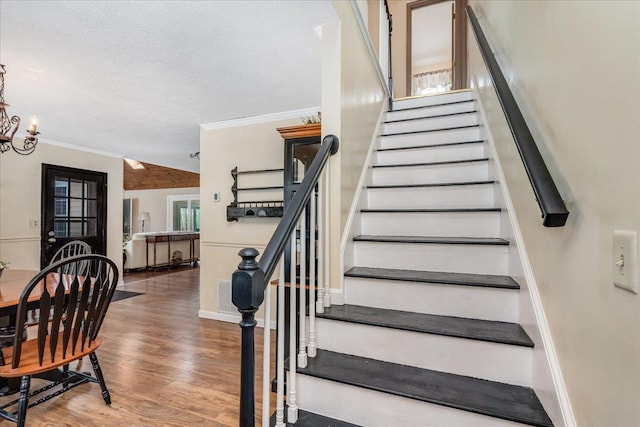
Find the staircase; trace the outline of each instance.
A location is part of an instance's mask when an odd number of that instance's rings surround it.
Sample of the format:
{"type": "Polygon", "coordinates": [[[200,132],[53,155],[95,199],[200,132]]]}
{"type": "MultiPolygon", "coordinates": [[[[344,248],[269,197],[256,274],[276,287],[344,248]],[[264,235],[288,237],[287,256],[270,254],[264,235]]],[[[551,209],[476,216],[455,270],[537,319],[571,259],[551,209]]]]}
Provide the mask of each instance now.
{"type": "Polygon", "coordinates": [[[299,406],[302,410],[296,425],[329,426],[452,426],[553,425],[531,386],[534,343],[517,321],[519,284],[507,276],[509,241],[501,238],[501,211],[494,203],[500,184],[494,180],[484,141],[480,140],[479,120],[472,92],[457,93],[394,102],[394,111],[388,112],[365,192],[367,207],[360,212],[360,234],[353,238],[354,266],[344,273],[344,305],[334,305],[317,314],[318,353],[298,373],[299,406]]]}

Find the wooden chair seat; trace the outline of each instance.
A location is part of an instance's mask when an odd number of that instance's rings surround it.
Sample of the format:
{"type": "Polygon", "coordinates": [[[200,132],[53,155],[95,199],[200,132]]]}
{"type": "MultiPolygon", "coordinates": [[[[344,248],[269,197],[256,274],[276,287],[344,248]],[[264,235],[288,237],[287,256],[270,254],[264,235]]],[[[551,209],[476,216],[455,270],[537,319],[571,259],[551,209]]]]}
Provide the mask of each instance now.
{"type": "Polygon", "coordinates": [[[108,406],[112,402],[104,380],[96,352],[102,341],[98,334],[118,282],[118,270],[114,262],[101,255],[90,254],[65,258],[45,268],[30,280],[20,296],[15,319],[15,333],[12,346],[0,348],[0,376],[10,379],[20,378],[20,398],[0,406],[0,417],[17,423],[18,427],[24,427],[28,408],[45,402],[86,382],[97,382],[100,386],[103,399],[108,406]],[[94,375],[69,370],[70,363],[84,357],[89,356],[94,375]],[[29,313],[35,305],[37,313],[49,313],[34,319],[35,338],[25,340],[29,313]],[[32,375],[46,375],[51,382],[33,391],[29,390],[32,375]],[[37,401],[30,402],[31,397],[37,397],[37,401]]]}
{"type": "MultiPolygon", "coordinates": [[[[34,339],[23,342],[20,366],[14,369],[9,365],[0,366],[0,377],[10,378],[21,377],[27,375],[33,375],[49,371],[67,365],[72,362],[88,355],[93,352],[102,344],[102,337],[97,337],[92,343],[83,350],[76,349],[75,354],[72,355],[69,348],[65,357],[63,351],[62,346],[58,346],[55,353],[54,361],[52,363],[50,355],[45,354],[42,364],[40,363],[38,355],[38,340],[34,339]]],[[[7,360],[12,359],[13,347],[8,347],[3,350],[4,356],[7,360]]],[[[45,348],[49,349],[50,338],[46,338],[45,348]]],[[[58,336],[59,342],[62,342],[62,333],[58,336]]]]}

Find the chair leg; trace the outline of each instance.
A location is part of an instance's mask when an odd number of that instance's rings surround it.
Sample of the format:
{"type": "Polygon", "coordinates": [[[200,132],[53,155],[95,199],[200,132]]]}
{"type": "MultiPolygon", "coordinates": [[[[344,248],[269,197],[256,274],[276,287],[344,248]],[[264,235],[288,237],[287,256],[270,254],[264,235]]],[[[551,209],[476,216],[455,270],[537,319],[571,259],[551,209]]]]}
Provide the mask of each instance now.
{"type": "MultiPolygon", "coordinates": [[[[63,379],[67,379],[69,375],[69,366],[68,364],[63,366],[63,373],[62,375],[63,379]]],[[[63,390],[66,391],[68,390],[69,384],[68,382],[64,382],[63,385],[63,390]]]]}
{"type": "Polygon", "coordinates": [[[18,404],[17,419],[17,427],[24,427],[25,423],[28,405],[28,397],[30,385],[31,376],[23,376],[21,380],[20,389],[20,396],[18,404]]]}
{"type": "Polygon", "coordinates": [[[97,356],[94,352],[89,354],[90,362],[91,360],[93,370],[96,377],[100,385],[102,393],[102,396],[106,404],[109,405],[111,404],[111,400],[110,395],[105,382],[104,379],[99,362],[98,361],[97,356]]]}

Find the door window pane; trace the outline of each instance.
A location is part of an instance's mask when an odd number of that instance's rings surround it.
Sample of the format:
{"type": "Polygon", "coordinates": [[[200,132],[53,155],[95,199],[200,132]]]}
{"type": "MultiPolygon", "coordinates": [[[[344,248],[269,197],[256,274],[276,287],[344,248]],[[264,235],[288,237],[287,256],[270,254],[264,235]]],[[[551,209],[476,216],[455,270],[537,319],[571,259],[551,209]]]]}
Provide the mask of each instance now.
{"type": "Polygon", "coordinates": [[[82,211],[82,204],[83,204],[81,199],[70,199],[69,202],[70,202],[69,215],[71,217],[82,217],[83,212],[82,211]]]}
{"type": "Polygon", "coordinates": [[[58,221],[60,220],[55,220],[54,223],[54,233],[55,237],[68,237],[67,224],[66,220],[58,221]]]}
{"type": "Polygon", "coordinates": [[[72,179],[71,181],[70,179],[70,196],[73,197],[82,198],[83,196],[83,181],[81,180],[72,179]]]}
{"type": "Polygon", "coordinates": [[[97,236],[97,220],[95,219],[87,219],[86,224],[85,236],[90,237],[97,236]]]}
{"type": "Polygon", "coordinates": [[[97,201],[95,200],[87,200],[85,203],[85,216],[88,217],[96,217],[97,215],[97,201]]]}
{"type": "Polygon", "coordinates": [[[69,223],[69,237],[82,237],[83,235],[83,222],[81,221],[73,221],[69,223]]]}
{"type": "Polygon", "coordinates": [[[57,198],[57,196],[54,200],[54,216],[59,217],[66,217],[68,212],[67,205],[67,199],[65,198],[57,198]]]}
{"type": "Polygon", "coordinates": [[[85,181],[86,189],[85,197],[89,199],[96,199],[97,197],[97,183],[94,181],[85,181]]]}
{"type": "Polygon", "coordinates": [[[55,179],[54,186],[54,190],[55,196],[66,197],[68,194],[68,182],[66,179],[57,177],[55,179]]]}

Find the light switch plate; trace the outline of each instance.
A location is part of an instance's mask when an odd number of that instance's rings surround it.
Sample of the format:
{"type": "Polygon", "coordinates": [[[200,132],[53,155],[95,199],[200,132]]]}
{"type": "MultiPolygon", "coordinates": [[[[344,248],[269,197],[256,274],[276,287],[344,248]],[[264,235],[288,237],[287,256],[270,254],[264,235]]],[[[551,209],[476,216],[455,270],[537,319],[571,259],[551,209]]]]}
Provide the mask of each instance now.
{"type": "Polygon", "coordinates": [[[615,286],[627,290],[636,294],[638,293],[638,265],[637,242],[637,231],[631,231],[614,230],[613,241],[613,258],[612,262],[613,274],[613,281],[615,286]]]}
{"type": "Polygon", "coordinates": [[[218,192],[217,192],[213,194],[213,201],[216,202],[220,202],[220,198],[221,194],[218,192]]]}

